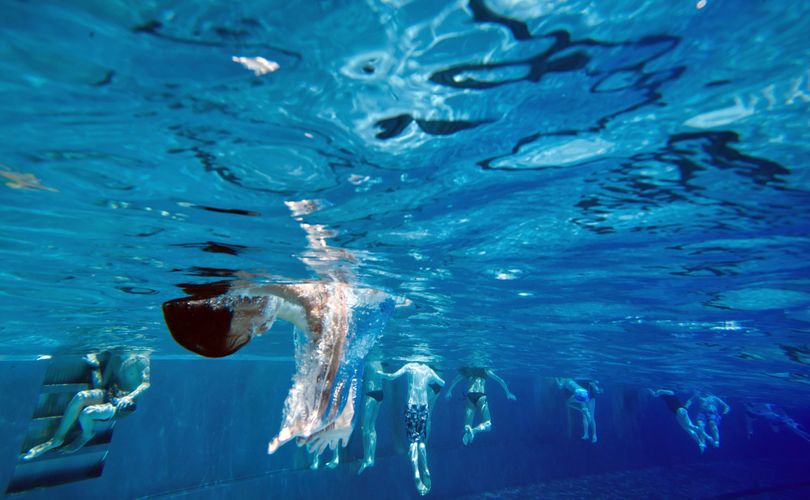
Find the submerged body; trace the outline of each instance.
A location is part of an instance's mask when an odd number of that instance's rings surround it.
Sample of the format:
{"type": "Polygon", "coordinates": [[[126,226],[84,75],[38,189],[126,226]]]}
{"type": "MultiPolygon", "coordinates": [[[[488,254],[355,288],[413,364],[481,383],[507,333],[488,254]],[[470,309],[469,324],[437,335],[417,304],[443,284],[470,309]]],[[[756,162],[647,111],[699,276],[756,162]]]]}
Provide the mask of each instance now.
{"type": "Polygon", "coordinates": [[[56,448],[65,453],[71,453],[80,449],[95,436],[97,421],[108,421],[130,414],[135,408],[135,400],[150,387],[150,358],[148,353],[123,351],[105,354],[100,361],[98,354],[90,353],[83,357],[91,372],[91,389],[78,392],[71,400],[52,438],[34,447],[22,456],[22,460],[32,460],[51,450],[56,448]],[[68,445],[62,447],[67,434],[78,421],[81,430],[80,434],[68,445]]]}
{"type": "Polygon", "coordinates": [[[660,398],[674,415],[678,423],[681,427],[695,442],[698,446],[701,453],[703,453],[706,447],[706,434],[699,426],[693,423],[689,416],[687,408],[689,403],[683,403],[672,390],[662,389],[655,390],[649,389],[649,393],[654,397],[660,398]]]}
{"type": "Polygon", "coordinates": [[[376,340],[393,309],[393,302],[388,295],[377,290],[357,288],[342,282],[311,282],[292,284],[253,284],[241,282],[230,282],[206,287],[206,293],[167,302],[163,304],[164,318],[175,340],[185,347],[204,356],[219,357],[231,355],[255,337],[270,329],[277,317],[292,323],[296,330],[296,372],[284,405],[281,430],[268,444],[268,453],[272,454],[283,444],[293,439],[318,455],[328,447],[335,449],[339,444],[346,445],[353,428],[356,398],[365,356],[376,340]]]}
{"type": "Polygon", "coordinates": [[[383,381],[381,375],[383,369],[381,362],[376,360],[368,363],[365,370],[363,389],[363,418],[361,427],[363,435],[363,441],[364,457],[358,472],[359,475],[367,468],[373,466],[375,461],[377,437],[376,428],[376,422],[379,412],[380,405],[384,399],[383,381]]]}
{"type": "Polygon", "coordinates": [[[707,440],[715,447],[719,448],[720,444],[719,425],[722,419],[722,415],[726,414],[730,411],[730,407],[720,398],[711,394],[696,394],[687,402],[686,407],[690,406],[691,402],[696,400],[698,404],[698,412],[696,418],[697,423],[707,440]]]}
{"type": "Polygon", "coordinates": [[[778,432],[782,427],[786,428],[805,441],[810,442],[810,433],[800,424],[792,418],[781,408],[771,403],[746,403],[745,407],[746,425],[747,432],[749,439],[753,434],[753,422],[758,419],[762,418],[769,424],[774,432],[778,432]]]}
{"type": "Polygon", "coordinates": [[[581,384],[570,378],[556,378],[557,386],[567,394],[566,404],[568,408],[580,412],[582,416],[583,433],[582,440],[589,440],[593,443],[597,442],[597,436],[595,415],[596,401],[596,396],[602,392],[597,382],[593,380],[584,382],[581,384]]]}
{"type": "Polygon", "coordinates": [[[419,363],[407,363],[393,374],[381,374],[382,379],[393,380],[407,374],[408,386],[408,399],[405,416],[406,422],[406,431],[409,442],[409,454],[413,469],[414,478],[417,490],[422,495],[428,494],[431,487],[431,481],[426,452],[426,441],[429,427],[430,405],[436,394],[435,386],[444,386],[445,382],[429,366],[419,363]]]}
{"type": "Polygon", "coordinates": [[[491,379],[497,382],[503,389],[508,399],[514,401],[516,397],[509,390],[505,382],[490,369],[479,367],[466,367],[459,369],[459,373],[452,382],[446,395],[448,399],[452,396],[452,389],[464,378],[470,379],[465,399],[465,411],[464,430],[462,441],[465,445],[471,444],[477,433],[490,431],[492,426],[492,419],[486,393],[486,380],[491,379]],[[481,420],[477,426],[473,426],[474,419],[476,413],[480,414],[481,420]]]}

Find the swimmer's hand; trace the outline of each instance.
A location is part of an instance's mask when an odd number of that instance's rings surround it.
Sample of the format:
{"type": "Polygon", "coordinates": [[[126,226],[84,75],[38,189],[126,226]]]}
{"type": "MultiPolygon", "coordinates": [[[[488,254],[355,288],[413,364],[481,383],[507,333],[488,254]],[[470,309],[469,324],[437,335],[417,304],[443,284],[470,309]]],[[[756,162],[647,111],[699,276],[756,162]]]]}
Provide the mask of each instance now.
{"type": "Polygon", "coordinates": [[[113,401],[116,407],[116,411],[131,409],[135,404],[134,400],[131,398],[126,396],[113,401]]]}
{"type": "Polygon", "coordinates": [[[448,391],[445,396],[448,400],[450,399],[452,395],[452,391],[448,391]]]}
{"type": "Polygon", "coordinates": [[[512,401],[516,401],[517,400],[516,396],[512,393],[508,393],[506,398],[512,401]]]}

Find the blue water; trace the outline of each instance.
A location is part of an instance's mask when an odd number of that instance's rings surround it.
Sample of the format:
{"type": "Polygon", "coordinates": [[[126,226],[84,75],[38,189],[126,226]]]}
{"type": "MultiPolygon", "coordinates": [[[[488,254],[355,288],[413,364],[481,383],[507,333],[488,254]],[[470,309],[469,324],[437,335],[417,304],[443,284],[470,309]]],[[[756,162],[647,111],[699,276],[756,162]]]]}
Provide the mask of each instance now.
{"type": "MultiPolygon", "coordinates": [[[[774,403],[810,427],[810,238],[810,2],[473,0],[449,2],[395,0],[278,2],[6,1],[0,4],[0,302],[0,354],[4,389],[13,391],[15,408],[0,410],[5,429],[0,487],[8,481],[46,369],[38,357],[117,347],[152,350],[154,383],[134,416],[116,428],[116,442],[131,443],[131,463],[109,463],[103,477],[41,492],[68,495],[90,487],[126,498],[226,485],[211,494],[262,496],[264,479],[294,496],[316,496],[339,485],[347,498],[396,484],[399,497],[415,496],[401,438],[380,438],[380,466],[358,477],[350,466],[310,474],[295,448],[268,458],[263,447],[277,429],[294,359],[292,329],[281,324],[222,363],[198,358],[174,343],[162,319],[161,303],[185,295],[180,286],[246,277],[253,282],[286,282],[339,277],[395,296],[399,305],[373,351],[395,368],[408,361],[428,362],[450,379],[461,365],[491,366],[515,387],[518,403],[507,402],[490,381],[495,426],[476,449],[460,444],[461,396],[437,401],[431,443],[435,495],[539,496],[538,490],[504,490],[564,478],[592,477],[648,467],[739,466],[749,478],[767,467],[755,461],[806,458],[809,444],[765,426],[747,439],[743,403],[774,403]],[[716,393],[731,403],[725,447],[700,455],[660,402],[639,397],[647,387],[716,393]],[[599,445],[582,444],[559,433],[565,410],[548,377],[598,378],[605,386],[599,445]],[[234,432],[233,443],[156,456],[156,447],[186,450],[218,425],[198,416],[217,412],[234,432]],[[258,76],[231,57],[264,58],[279,68],[258,76]],[[167,473],[150,482],[149,463],[175,471],[194,455],[185,475],[167,473]],[[511,460],[537,468],[500,470],[511,460]],[[225,403],[198,396],[216,388],[225,403]],[[310,200],[302,210],[284,202],[310,200]],[[491,479],[471,481],[469,469],[491,479]]],[[[379,435],[401,434],[400,409],[382,407],[379,435]]],[[[685,497],[727,494],[755,486],[718,484],[685,497]]],[[[356,434],[345,459],[354,464],[363,453],[356,434]]]]}

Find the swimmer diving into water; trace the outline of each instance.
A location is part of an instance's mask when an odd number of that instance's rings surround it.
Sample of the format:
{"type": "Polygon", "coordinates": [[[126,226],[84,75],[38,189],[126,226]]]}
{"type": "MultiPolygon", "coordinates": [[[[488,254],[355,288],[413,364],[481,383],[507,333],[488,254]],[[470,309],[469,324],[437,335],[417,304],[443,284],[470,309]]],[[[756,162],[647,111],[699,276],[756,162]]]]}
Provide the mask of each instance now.
{"type": "Polygon", "coordinates": [[[164,319],[174,339],[185,348],[207,357],[224,357],[232,354],[271,328],[276,318],[291,322],[297,329],[296,354],[296,373],[285,403],[281,431],[268,444],[268,453],[272,454],[283,444],[295,438],[320,454],[328,447],[335,449],[339,443],[345,446],[352,431],[355,400],[365,355],[382,329],[394,306],[390,296],[377,290],[356,288],[344,283],[313,282],[293,284],[250,284],[236,281],[213,286],[212,291],[222,292],[214,295],[197,295],[169,301],[163,304],[164,319]]]}
{"type": "Polygon", "coordinates": [[[407,436],[409,441],[409,454],[413,469],[414,478],[419,495],[425,495],[430,491],[431,481],[426,452],[426,443],[428,427],[429,409],[429,392],[435,392],[432,386],[444,386],[445,382],[429,366],[419,363],[408,363],[392,374],[381,373],[381,378],[388,380],[395,380],[403,375],[407,375],[408,385],[408,401],[405,415],[407,436]]]}
{"type": "Polygon", "coordinates": [[[382,291],[351,285],[355,280],[351,269],[340,263],[355,263],[355,256],[347,250],[329,247],[325,239],[335,234],[322,226],[306,224],[300,218],[321,208],[322,204],[316,199],[285,203],[306,233],[310,250],[300,259],[324,279],[288,284],[267,284],[236,280],[206,285],[192,285],[184,287],[190,296],[163,303],[164,319],[174,339],[189,350],[208,357],[229,356],[271,328],[276,318],[291,322],[295,328],[295,351],[296,371],[291,388],[285,401],[280,432],[268,443],[267,454],[272,454],[283,444],[294,439],[299,446],[306,446],[310,452],[319,455],[326,449],[346,445],[353,429],[356,403],[365,357],[376,341],[394,308],[394,300],[382,291]]]}
{"type": "Polygon", "coordinates": [[[451,383],[446,394],[447,399],[451,398],[453,389],[463,378],[468,378],[470,382],[465,396],[465,409],[464,432],[462,439],[463,445],[470,445],[478,432],[490,432],[492,425],[492,420],[486,393],[486,380],[491,378],[501,386],[509,400],[514,401],[518,398],[510,392],[504,380],[489,369],[480,367],[463,367],[451,383]],[[481,417],[481,421],[478,426],[473,426],[474,417],[477,411],[481,417]]]}

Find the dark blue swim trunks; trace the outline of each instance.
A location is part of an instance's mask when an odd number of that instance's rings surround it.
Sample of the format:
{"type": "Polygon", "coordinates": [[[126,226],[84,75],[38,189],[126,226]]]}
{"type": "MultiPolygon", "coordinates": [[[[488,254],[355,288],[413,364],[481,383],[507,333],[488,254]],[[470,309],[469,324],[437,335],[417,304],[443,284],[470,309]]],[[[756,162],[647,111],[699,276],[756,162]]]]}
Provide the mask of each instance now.
{"type": "Polygon", "coordinates": [[[409,405],[405,412],[407,437],[410,443],[425,442],[426,438],[426,430],[428,413],[428,409],[427,405],[409,405]]]}

